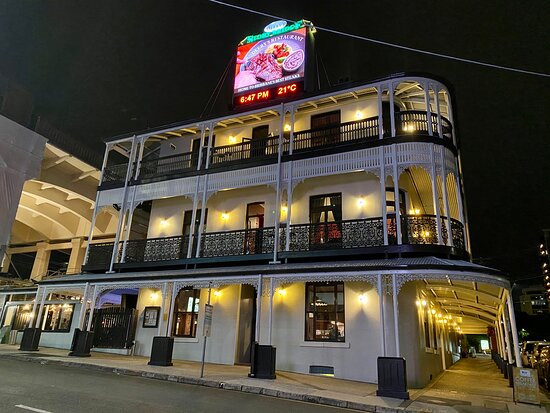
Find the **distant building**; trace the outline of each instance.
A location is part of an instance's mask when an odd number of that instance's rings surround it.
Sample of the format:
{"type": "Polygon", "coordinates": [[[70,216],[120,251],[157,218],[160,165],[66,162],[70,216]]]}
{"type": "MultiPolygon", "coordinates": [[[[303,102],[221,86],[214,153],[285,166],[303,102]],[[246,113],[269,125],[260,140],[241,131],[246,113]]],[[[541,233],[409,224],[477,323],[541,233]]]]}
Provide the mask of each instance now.
{"type": "Polygon", "coordinates": [[[549,302],[547,298],[546,290],[541,286],[531,286],[526,288],[523,288],[520,297],[520,303],[521,311],[530,315],[534,315],[543,314],[550,312],[549,302]]]}

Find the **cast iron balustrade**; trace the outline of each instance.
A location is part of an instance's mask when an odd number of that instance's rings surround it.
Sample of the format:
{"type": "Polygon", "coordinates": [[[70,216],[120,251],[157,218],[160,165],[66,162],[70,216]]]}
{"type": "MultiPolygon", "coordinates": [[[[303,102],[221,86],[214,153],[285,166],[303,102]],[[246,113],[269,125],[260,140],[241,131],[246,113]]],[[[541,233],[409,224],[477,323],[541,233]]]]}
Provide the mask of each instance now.
{"type": "Polygon", "coordinates": [[[236,163],[244,161],[260,160],[264,160],[268,157],[276,157],[278,152],[279,136],[273,136],[271,137],[252,139],[245,138],[242,142],[230,145],[219,146],[211,148],[211,157],[210,166],[213,167],[229,163],[236,163]]]}
{"type": "MultiPolygon", "coordinates": [[[[127,241],[125,253],[125,263],[151,262],[183,259],[187,257],[188,244],[189,236],[171,236],[173,237],[153,238],[138,240],[131,240],[127,241]]],[[[121,242],[120,253],[122,253],[122,244],[121,242]]]]}
{"type": "Polygon", "coordinates": [[[96,243],[89,246],[87,261],[86,266],[101,267],[109,267],[113,251],[114,243],[112,242],[108,242],[104,243],[96,243]]]}
{"type": "MultiPolygon", "coordinates": [[[[338,144],[355,142],[367,139],[376,139],[379,137],[378,122],[378,116],[355,121],[347,122],[337,125],[329,127],[299,131],[294,133],[293,142],[293,151],[311,150],[322,147],[338,145],[338,144]]],[[[285,152],[289,152],[289,141],[285,139],[285,152]]]]}
{"type": "Polygon", "coordinates": [[[265,254],[272,253],[274,248],[275,231],[274,227],[264,227],[266,228],[251,229],[219,232],[203,233],[201,240],[201,257],[214,257],[265,254]]]}
{"type": "Polygon", "coordinates": [[[178,175],[192,170],[196,168],[198,161],[198,154],[196,153],[188,152],[149,160],[144,160],[141,162],[140,171],[138,178],[140,181],[155,180],[155,178],[160,178],[178,175]]]}
{"type": "MultiPolygon", "coordinates": [[[[400,111],[395,113],[395,121],[396,135],[412,134],[416,132],[428,133],[427,111],[400,111]]],[[[452,127],[449,121],[445,117],[441,116],[442,132],[444,137],[448,139],[452,139],[452,127]]],[[[431,112],[432,134],[438,136],[437,118],[437,114],[431,112]]]]}
{"type": "Polygon", "coordinates": [[[103,176],[102,183],[117,183],[125,181],[128,167],[127,163],[123,164],[108,165],[104,168],[103,172],[103,176]]]}
{"type": "MultiPolygon", "coordinates": [[[[383,222],[381,217],[373,218],[310,224],[296,224],[290,225],[290,243],[289,250],[292,252],[301,252],[321,250],[365,248],[383,245],[384,241],[383,230],[383,222]]],[[[281,235],[280,247],[281,251],[285,249],[286,235],[286,226],[282,226],[280,231],[281,235]]]]}
{"type": "Polygon", "coordinates": [[[438,243],[437,219],[435,215],[422,214],[424,215],[401,215],[402,244],[423,244],[434,245],[438,243]]]}
{"type": "Polygon", "coordinates": [[[454,247],[462,250],[466,249],[465,245],[465,241],[464,226],[461,222],[455,219],[451,218],[451,230],[453,242],[454,247]]]}

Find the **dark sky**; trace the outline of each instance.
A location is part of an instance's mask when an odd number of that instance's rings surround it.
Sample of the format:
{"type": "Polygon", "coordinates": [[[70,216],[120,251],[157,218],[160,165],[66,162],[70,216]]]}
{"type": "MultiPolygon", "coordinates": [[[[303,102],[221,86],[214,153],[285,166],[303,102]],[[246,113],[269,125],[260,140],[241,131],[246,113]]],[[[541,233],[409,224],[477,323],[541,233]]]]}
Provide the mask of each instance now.
{"type": "MultiPolygon", "coordinates": [[[[58,127],[103,152],[102,138],[199,116],[240,40],[247,34],[259,33],[271,19],[223,7],[206,1],[79,1],[71,0],[41,1],[1,0],[0,5],[0,73],[17,82],[33,94],[37,111],[46,115],[58,127]]],[[[520,278],[537,274],[537,246],[542,228],[550,228],[550,79],[512,73],[425,56],[325,33],[317,32],[316,44],[331,83],[348,76],[352,81],[367,81],[393,73],[418,71],[432,73],[447,79],[455,88],[457,130],[459,134],[473,252],[475,258],[520,278]]],[[[508,66],[550,73],[549,29],[550,9],[548,0],[512,1],[405,1],[380,2],[368,1],[306,1],[246,2],[233,0],[237,3],[296,20],[305,18],[319,25],[410,46],[508,66]]],[[[214,111],[225,109],[230,100],[225,87],[214,111]]]]}

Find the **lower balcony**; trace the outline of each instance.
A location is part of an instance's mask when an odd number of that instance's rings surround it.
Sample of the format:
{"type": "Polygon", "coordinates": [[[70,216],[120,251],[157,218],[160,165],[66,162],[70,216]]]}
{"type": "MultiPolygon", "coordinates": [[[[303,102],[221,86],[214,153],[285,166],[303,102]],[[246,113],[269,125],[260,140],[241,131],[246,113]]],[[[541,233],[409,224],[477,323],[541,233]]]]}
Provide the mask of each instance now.
{"type": "MultiPolygon", "coordinates": [[[[359,256],[363,258],[406,254],[450,256],[466,258],[464,228],[461,222],[454,219],[450,219],[451,239],[448,234],[446,217],[441,217],[441,243],[438,233],[437,217],[433,215],[401,215],[401,244],[398,243],[397,228],[395,216],[387,215],[387,245],[384,241],[384,225],[382,217],[311,224],[291,224],[288,237],[286,224],[282,224],[279,233],[278,259],[296,260],[319,259],[331,259],[343,256],[359,256]]],[[[120,270],[147,267],[165,267],[187,265],[215,265],[215,263],[243,262],[254,263],[272,261],[275,244],[275,227],[266,228],[203,233],[200,238],[200,247],[197,255],[198,236],[192,237],[192,243],[190,247],[188,235],[127,241],[125,247],[123,241],[119,243],[117,262],[114,268],[120,270]]],[[[111,259],[114,243],[90,244],[85,271],[104,271],[108,269],[111,259]]]]}

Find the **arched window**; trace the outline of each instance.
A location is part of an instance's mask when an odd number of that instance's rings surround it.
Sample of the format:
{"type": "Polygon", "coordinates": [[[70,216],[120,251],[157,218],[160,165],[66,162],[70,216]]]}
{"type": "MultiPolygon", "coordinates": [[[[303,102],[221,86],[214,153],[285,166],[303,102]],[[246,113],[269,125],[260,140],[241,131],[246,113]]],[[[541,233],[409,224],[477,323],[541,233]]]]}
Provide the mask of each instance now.
{"type": "Polygon", "coordinates": [[[177,337],[195,337],[196,335],[200,295],[200,290],[194,289],[181,289],[178,294],[175,302],[174,315],[174,322],[173,335],[177,337]]]}

